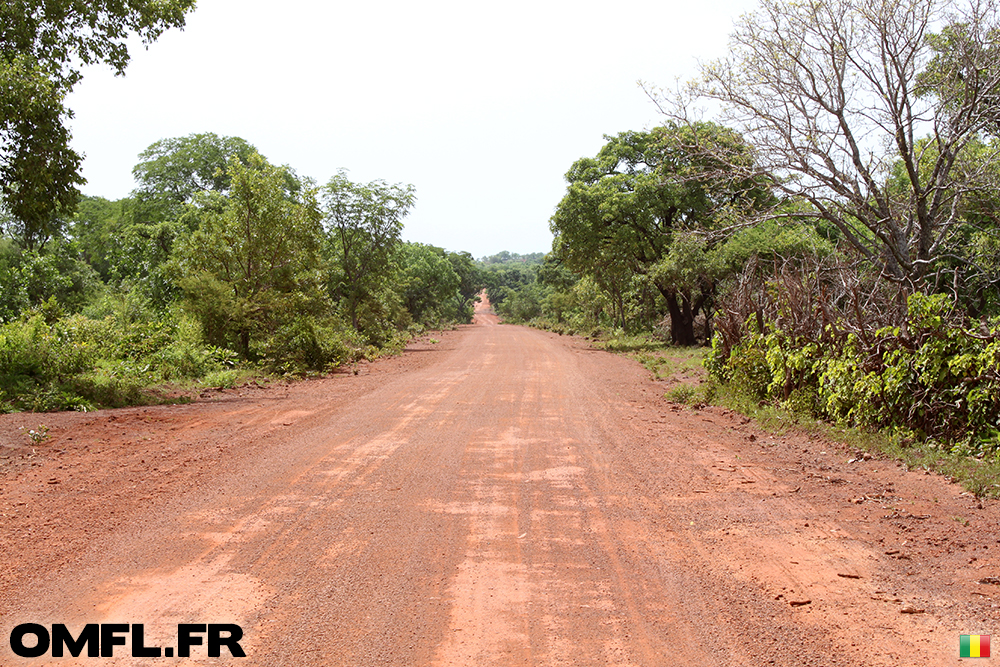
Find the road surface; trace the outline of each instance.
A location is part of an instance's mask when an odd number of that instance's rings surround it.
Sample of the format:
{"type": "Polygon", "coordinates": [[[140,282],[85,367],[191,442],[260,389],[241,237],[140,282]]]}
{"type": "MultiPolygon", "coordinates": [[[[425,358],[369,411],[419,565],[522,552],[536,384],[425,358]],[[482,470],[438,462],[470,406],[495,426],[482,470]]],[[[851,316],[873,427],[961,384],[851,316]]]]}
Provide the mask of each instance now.
{"type": "Polygon", "coordinates": [[[475,324],[418,341],[405,354],[323,380],[207,393],[195,404],[77,414],[0,416],[0,608],[2,665],[168,665],[172,664],[330,666],[636,665],[958,665],[959,635],[998,631],[998,512],[994,502],[984,504],[934,475],[907,472],[891,461],[863,460],[836,445],[802,435],[772,436],[718,408],[696,410],[668,403],[662,386],[631,360],[591,349],[584,340],[504,324],[482,309],[475,324]],[[192,659],[129,657],[129,646],[116,646],[113,658],[19,658],[5,639],[22,623],[65,624],[75,636],[88,624],[144,624],[145,646],[176,647],[179,623],[239,625],[247,658],[207,657],[205,645],[192,647],[192,659]],[[49,440],[30,444],[17,427],[51,426],[49,440]]]}

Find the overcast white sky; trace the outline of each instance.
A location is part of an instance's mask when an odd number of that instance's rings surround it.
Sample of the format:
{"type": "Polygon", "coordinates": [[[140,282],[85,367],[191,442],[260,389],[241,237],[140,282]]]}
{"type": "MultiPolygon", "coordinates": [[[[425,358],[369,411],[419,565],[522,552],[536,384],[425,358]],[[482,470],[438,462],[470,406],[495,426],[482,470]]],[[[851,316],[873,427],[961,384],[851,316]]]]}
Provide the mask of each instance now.
{"type": "Polygon", "coordinates": [[[418,202],[406,222],[405,239],[473,253],[477,258],[504,250],[522,253],[550,250],[548,221],[565,190],[564,174],[577,158],[597,154],[605,135],[659,124],[658,112],[637,85],[638,79],[665,86],[694,75],[696,63],[723,56],[735,17],[754,8],[754,0],[651,1],[517,0],[491,4],[446,0],[369,0],[349,3],[300,0],[200,0],[183,31],[168,31],[147,50],[136,47],[125,77],[114,77],[105,69],[91,67],[68,101],[76,116],[72,122],[74,147],[85,154],[83,193],[115,199],[126,196],[134,186],[130,173],[139,153],[156,140],[203,132],[243,137],[274,163],[287,164],[322,183],[344,167],[352,180],[415,184],[418,202]]]}

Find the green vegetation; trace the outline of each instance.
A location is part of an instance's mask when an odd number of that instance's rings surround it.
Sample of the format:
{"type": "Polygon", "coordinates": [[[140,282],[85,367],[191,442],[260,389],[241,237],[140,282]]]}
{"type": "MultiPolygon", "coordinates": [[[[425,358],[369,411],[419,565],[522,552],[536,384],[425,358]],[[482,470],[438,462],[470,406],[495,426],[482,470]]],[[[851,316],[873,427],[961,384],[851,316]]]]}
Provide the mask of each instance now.
{"type": "Polygon", "coordinates": [[[1000,497],[1000,461],[995,457],[971,457],[939,447],[933,442],[917,442],[898,433],[871,430],[822,420],[802,412],[783,402],[760,402],[751,397],[738,386],[731,383],[722,385],[710,380],[708,385],[713,391],[711,402],[727,407],[753,419],[769,431],[780,433],[794,430],[813,434],[824,439],[843,443],[859,452],[872,452],[892,460],[899,460],[910,469],[936,472],[950,478],[978,496],[1000,497]]]}
{"type": "Polygon", "coordinates": [[[100,319],[92,319],[82,315],[73,315],[48,324],[40,313],[15,322],[0,325],[0,408],[7,410],[88,410],[150,402],[155,397],[142,392],[147,386],[198,379],[210,381],[236,365],[236,355],[230,351],[205,345],[197,338],[197,328],[192,322],[167,319],[156,321],[129,319],[125,313],[119,312],[100,319]]]}
{"type": "Polygon", "coordinates": [[[741,319],[740,304],[734,302],[705,363],[716,381],[735,384],[752,399],[785,404],[788,408],[849,425],[875,429],[887,429],[902,436],[903,441],[927,443],[943,450],[974,457],[995,456],[1000,444],[1000,320],[988,326],[962,321],[948,295],[910,294],[900,324],[862,328],[851,311],[830,312],[830,321],[823,329],[805,327],[803,322],[787,315],[794,309],[820,306],[815,302],[790,303],[791,290],[772,290],[778,301],[765,296],[757,306],[765,315],[765,329],[759,329],[756,314],[741,319]]]}
{"type": "MultiPolygon", "coordinates": [[[[723,383],[736,401],[879,434],[878,448],[913,465],[931,465],[963,480],[975,493],[999,494],[1000,448],[1000,332],[997,194],[1000,190],[1000,128],[996,123],[1000,71],[996,59],[1000,26],[996,8],[958,2],[889,5],[848,0],[807,4],[765,0],[760,11],[742,18],[732,39],[731,57],[706,66],[704,82],[693,85],[686,99],[663,101],[674,121],[682,124],[693,99],[714,99],[744,121],[739,128],[756,150],[755,170],[717,150],[710,151],[723,165],[768,177],[782,200],[797,202],[787,218],[811,225],[836,244],[836,252],[822,257],[783,257],[779,265],[747,264],[720,302],[711,352],[706,363],[715,381],[723,383]],[[949,23],[932,35],[939,10],[946,11],[949,23]]],[[[746,219],[755,226],[776,216],[769,214],[746,219]]]]}
{"type": "MultiPolygon", "coordinates": [[[[922,291],[938,289],[949,257],[959,247],[955,216],[972,223],[970,206],[998,187],[996,163],[997,104],[1000,76],[996,58],[1000,23],[996,3],[921,0],[903,5],[865,0],[822,0],[804,3],[793,0],[761,0],[759,9],[740,18],[730,39],[729,56],[702,67],[702,76],[680,94],[661,100],[661,106],[678,125],[696,125],[692,112],[707,100],[722,107],[754,150],[754,163],[723,145],[702,144],[701,152],[735,174],[765,176],[778,194],[809,204],[796,215],[835,229],[842,245],[889,279],[922,291]]],[[[957,280],[968,280],[978,267],[957,271],[957,280]]]]}
{"type": "Polygon", "coordinates": [[[617,327],[626,331],[634,320],[648,326],[668,311],[671,340],[676,344],[691,345],[696,342],[695,319],[710,313],[718,282],[729,270],[718,251],[739,227],[738,220],[743,208],[755,209],[770,205],[772,195],[763,180],[730,176],[692,147],[699,143],[725,144],[727,151],[744,154],[747,161],[752,160],[750,149],[737,134],[721,126],[705,123],[690,127],[669,125],[646,132],[627,132],[611,138],[594,159],[577,160],[566,176],[569,186],[552,219],[551,227],[556,236],[555,252],[567,269],[590,278],[609,298],[606,306],[617,327]]]}
{"type": "Polygon", "coordinates": [[[69,146],[65,97],[81,79],[84,65],[104,64],[123,75],[129,60],[129,39],[139,36],[147,45],[169,28],[182,27],[194,0],[116,3],[23,0],[3,5],[0,14],[0,410],[88,409],[165,399],[178,387],[233,384],[253,373],[319,373],[356,360],[400,349],[409,330],[469,320],[481,280],[470,255],[401,241],[402,222],[416,201],[412,185],[351,182],[342,171],[320,188],[287,166],[272,165],[246,140],[207,133],[159,140],[141,153],[133,171],[136,190],[120,201],[79,195],[81,157],[69,146]]]}
{"type": "Polygon", "coordinates": [[[117,202],[81,197],[76,215],[54,229],[43,247],[29,247],[23,237],[11,232],[0,244],[0,410],[90,409],[166,400],[200,386],[230,386],[256,373],[316,373],[401,349],[409,331],[468,321],[482,281],[470,255],[401,241],[402,222],[415,200],[412,186],[350,182],[342,172],[320,189],[288,168],[272,165],[243,139],[206,134],[159,141],[142,154],[135,170],[138,186],[131,196],[117,202]]]}

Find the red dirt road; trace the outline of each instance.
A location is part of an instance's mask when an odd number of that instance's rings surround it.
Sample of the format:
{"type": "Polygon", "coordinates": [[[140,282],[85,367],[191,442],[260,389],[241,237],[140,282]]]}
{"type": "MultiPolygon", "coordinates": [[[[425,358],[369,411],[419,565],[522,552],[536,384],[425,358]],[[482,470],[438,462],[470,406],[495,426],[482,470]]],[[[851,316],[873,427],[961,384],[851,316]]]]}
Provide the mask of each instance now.
{"type": "Polygon", "coordinates": [[[497,323],[483,311],[477,324],[415,343],[403,356],[361,367],[360,372],[286,386],[219,391],[192,405],[69,414],[0,415],[0,665],[88,664],[387,665],[887,665],[956,665],[960,634],[998,634],[1000,540],[996,502],[980,502],[943,480],[876,459],[863,461],[829,443],[800,436],[771,437],[721,409],[694,411],[666,402],[662,386],[631,360],[592,350],[585,341],[497,323]],[[6,638],[16,625],[66,623],[75,633],[88,623],[143,623],[147,645],[174,647],[178,623],[234,623],[241,626],[247,659],[210,658],[196,645],[191,658],[130,659],[128,646],[115,647],[115,659],[21,659],[13,654],[6,638]],[[20,431],[50,425],[52,437],[34,446],[20,431]]]}

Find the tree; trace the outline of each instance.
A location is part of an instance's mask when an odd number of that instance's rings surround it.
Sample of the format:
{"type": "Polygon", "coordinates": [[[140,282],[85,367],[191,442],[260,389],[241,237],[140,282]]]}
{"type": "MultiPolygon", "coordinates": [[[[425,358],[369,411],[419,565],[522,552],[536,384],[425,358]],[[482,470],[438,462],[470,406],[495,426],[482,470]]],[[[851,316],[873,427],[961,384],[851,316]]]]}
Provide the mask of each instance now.
{"type": "Polygon", "coordinates": [[[19,222],[22,245],[30,250],[45,244],[56,216],[71,214],[79,193],[76,187],[84,182],[79,173],[82,157],[69,146],[70,134],[65,122],[72,114],[64,105],[65,97],[82,78],[80,67],[105,62],[121,76],[130,60],[126,40],[135,33],[148,45],[167,28],[184,26],[184,14],[195,6],[194,0],[91,0],[9,0],[0,5],[0,192],[8,210],[19,222]]]}
{"type": "Polygon", "coordinates": [[[86,261],[99,275],[104,283],[115,282],[121,278],[117,271],[120,260],[115,256],[122,232],[124,211],[128,200],[111,201],[101,197],[80,196],[69,233],[86,261]]]}
{"type": "MultiPolygon", "coordinates": [[[[1000,243],[1000,161],[997,160],[1000,138],[987,142],[973,137],[958,155],[952,168],[956,180],[970,186],[960,197],[949,191],[945,195],[954,201],[950,228],[938,251],[931,259],[923,286],[925,291],[949,293],[971,316],[978,317],[993,312],[998,299],[997,287],[1000,283],[1000,258],[994,250],[1000,243]],[[979,187],[970,187],[974,180],[979,187]]],[[[903,161],[896,161],[887,181],[887,191],[903,197],[908,192],[909,180],[903,161]]],[[[923,157],[920,165],[921,175],[925,180],[937,159],[934,143],[926,138],[918,143],[923,157]]]]}
{"type": "Polygon", "coordinates": [[[187,308],[199,317],[209,341],[214,344],[235,347],[246,359],[255,356],[255,346],[278,329],[283,321],[307,314],[319,314],[328,305],[322,291],[321,229],[318,207],[310,192],[292,198],[285,189],[286,174],[256,154],[250,156],[248,166],[233,158],[230,163],[231,188],[222,211],[207,211],[200,227],[180,243],[176,249],[174,271],[185,294],[187,308]]]}
{"type": "Polygon", "coordinates": [[[358,332],[368,328],[367,334],[378,337],[390,317],[384,298],[397,271],[395,255],[401,241],[402,221],[415,203],[415,188],[411,185],[390,185],[380,180],[366,184],[352,183],[342,170],[322,188],[323,216],[334,265],[330,283],[333,295],[341,302],[352,325],[358,332]]]}
{"type": "MultiPolygon", "coordinates": [[[[996,34],[996,24],[984,28],[981,20],[965,21],[960,18],[937,33],[929,36],[927,42],[933,56],[917,79],[917,94],[935,96],[943,105],[940,112],[956,117],[951,122],[962,122],[961,116],[974,113],[982,116],[984,132],[1000,137],[1000,79],[997,75],[995,63],[1000,56],[1000,35],[996,34]],[[983,64],[994,64],[984,69],[983,64]]],[[[973,19],[979,14],[979,7],[974,7],[973,19]]]]}
{"type": "Polygon", "coordinates": [[[756,162],[730,160],[724,151],[714,151],[720,161],[746,174],[765,174],[781,193],[808,201],[813,208],[807,215],[834,225],[851,246],[886,276],[914,288],[925,288],[933,279],[934,262],[946,250],[966,196],[984,187],[984,173],[957,168],[962,154],[980,133],[996,127],[1000,70],[995,57],[999,35],[995,3],[921,0],[762,0],[759,12],[742,17],[731,40],[729,57],[703,67],[703,80],[692,85],[686,97],[661,101],[661,106],[676,122],[688,122],[696,100],[714,100],[722,104],[724,121],[741,132],[755,150],[756,162]],[[933,26],[943,24],[953,26],[937,36],[930,34],[933,26]]]}
{"type": "Polygon", "coordinates": [[[40,250],[50,238],[61,230],[61,216],[72,211],[79,194],[76,186],[84,182],[78,171],[83,159],[69,147],[70,134],[62,121],[67,112],[63,105],[64,93],[25,57],[16,56],[9,60],[0,59],[0,198],[9,215],[8,232],[27,250],[40,250]]]}
{"type": "MultiPolygon", "coordinates": [[[[103,224],[109,239],[103,251],[108,261],[108,280],[134,284],[159,307],[163,308],[175,297],[176,285],[163,271],[176,242],[197,229],[204,214],[211,210],[219,213],[223,208],[231,186],[230,163],[234,160],[245,166],[249,165],[257,150],[242,138],[203,133],[159,140],[144,150],[132,171],[137,185],[129,197],[120,202],[117,215],[103,224]]],[[[301,185],[288,167],[281,170],[284,179],[296,182],[286,190],[299,190],[301,185]]]]}
{"type": "Polygon", "coordinates": [[[150,223],[168,221],[180,217],[185,204],[192,202],[199,193],[211,191],[225,194],[230,189],[231,177],[228,166],[235,159],[246,166],[257,150],[240,137],[221,137],[213,133],[203,133],[156,141],[139,155],[140,161],[133,169],[132,173],[138,185],[131,195],[136,203],[135,217],[137,222],[150,223]]]}
{"type": "Polygon", "coordinates": [[[400,252],[400,269],[397,283],[404,305],[415,322],[428,323],[445,319],[454,319],[458,317],[460,308],[465,303],[459,293],[461,279],[454,269],[445,250],[437,247],[418,243],[403,243],[400,252]]]}
{"type": "Polygon", "coordinates": [[[677,344],[695,344],[694,322],[715,291],[715,278],[705,263],[706,251],[728,238],[741,224],[744,212],[771,205],[770,192],[762,181],[743,177],[743,170],[730,172],[715,158],[710,147],[723,148],[730,156],[741,155],[744,162],[753,163],[750,149],[735,132],[709,122],[690,125],[672,124],[646,132],[626,132],[610,138],[595,158],[577,160],[566,176],[569,186],[549,225],[557,238],[553,248],[569,268],[580,275],[589,275],[608,293],[619,326],[625,327],[627,294],[637,288],[634,276],[643,278],[662,296],[670,316],[672,341],[677,344]],[[675,265],[681,248],[691,250],[694,244],[698,249],[686,253],[684,281],[671,267],[675,265]],[[702,268],[693,274],[692,262],[701,262],[702,268]]]}
{"type": "Polygon", "coordinates": [[[489,266],[498,264],[502,265],[507,264],[533,265],[542,262],[545,253],[538,252],[536,253],[530,253],[523,255],[506,251],[502,251],[494,255],[482,258],[480,261],[483,265],[489,266]]]}
{"type": "Polygon", "coordinates": [[[479,281],[487,293],[490,301],[494,306],[499,305],[511,290],[518,290],[525,286],[529,285],[535,281],[538,268],[538,264],[526,264],[519,261],[512,262],[495,262],[481,264],[481,268],[479,281]]]}
{"type": "Polygon", "coordinates": [[[453,269],[460,279],[459,292],[462,298],[471,304],[477,297],[482,288],[480,271],[476,267],[475,261],[470,253],[463,251],[455,253],[447,252],[447,258],[453,269]]]}

